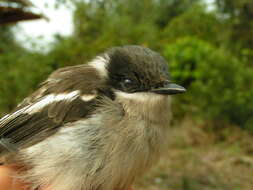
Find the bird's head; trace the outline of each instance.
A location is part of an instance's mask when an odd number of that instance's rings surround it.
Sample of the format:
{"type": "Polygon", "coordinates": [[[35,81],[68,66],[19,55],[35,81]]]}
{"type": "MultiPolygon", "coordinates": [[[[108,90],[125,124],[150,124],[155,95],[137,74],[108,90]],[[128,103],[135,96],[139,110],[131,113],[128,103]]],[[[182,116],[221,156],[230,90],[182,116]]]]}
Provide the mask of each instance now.
{"type": "Polygon", "coordinates": [[[167,95],[182,93],[186,91],[185,88],[176,84],[172,83],[170,77],[168,69],[168,65],[165,59],[157,53],[147,48],[139,46],[132,46],[128,46],[116,47],[111,49],[107,51],[103,54],[99,56],[90,63],[99,71],[100,75],[106,79],[107,84],[116,90],[127,93],[146,92],[167,95]]]}

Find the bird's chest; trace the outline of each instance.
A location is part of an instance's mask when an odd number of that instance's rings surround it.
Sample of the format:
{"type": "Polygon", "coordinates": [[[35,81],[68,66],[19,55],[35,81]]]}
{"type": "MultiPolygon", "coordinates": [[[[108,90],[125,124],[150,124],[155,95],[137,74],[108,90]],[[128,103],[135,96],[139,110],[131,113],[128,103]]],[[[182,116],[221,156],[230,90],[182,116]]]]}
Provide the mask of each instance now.
{"type": "Polygon", "coordinates": [[[115,107],[103,118],[103,128],[110,131],[108,142],[112,143],[105,148],[107,155],[112,155],[115,159],[115,163],[119,162],[119,165],[126,165],[135,172],[140,173],[143,171],[155,162],[164,150],[167,140],[167,131],[170,119],[170,101],[167,96],[157,95],[145,93],[123,94],[117,94],[117,103],[112,103],[111,107],[115,107]],[[136,171],[138,167],[138,172],[136,171]]]}
{"type": "Polygon", "coordinates": [[[58,133],[44,141],[29,148],[24,152],[29,163],[34,168],[27,173],[39,179],[47,179],[55,184],[54,189],[80,189],[79,186],[86,190],[88,186],[92,189],[98,189],[109,190],[117,188],[120,189],[125,189],[132,183],[135,178],[143,173],[157,160],[166,147],[168,123],[170,118],[169,111],[169,106],[166,99],[161,97],[154,101],[151,99],[148,104],[145,102],[127,100],[123,99],[116,102],[111,101],[106,103],[107,105],[89,119],[84,119],[73,123],[69,123],[62,127],[58,133]],[[71,180],[71,184],[66,182],[71,180]],[[59,184],[65,185],[61,187],[59,184]],[[79,184],[78,188],[75,184],[79,184]]]}

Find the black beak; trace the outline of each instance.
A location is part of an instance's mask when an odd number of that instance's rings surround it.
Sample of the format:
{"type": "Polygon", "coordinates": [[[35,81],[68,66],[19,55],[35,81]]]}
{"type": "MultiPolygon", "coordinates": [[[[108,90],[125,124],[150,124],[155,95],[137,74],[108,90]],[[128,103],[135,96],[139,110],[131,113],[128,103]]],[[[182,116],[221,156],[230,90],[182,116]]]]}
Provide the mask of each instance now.
{"type": "Polygon", "coordinates": [[[171,95],[180,93],[184,93],[186,90],[185,88],[179,85],[171,83],[167,83],[162,87],[153,89],[150,91],[158,94],[160,94],[171,95]]]}

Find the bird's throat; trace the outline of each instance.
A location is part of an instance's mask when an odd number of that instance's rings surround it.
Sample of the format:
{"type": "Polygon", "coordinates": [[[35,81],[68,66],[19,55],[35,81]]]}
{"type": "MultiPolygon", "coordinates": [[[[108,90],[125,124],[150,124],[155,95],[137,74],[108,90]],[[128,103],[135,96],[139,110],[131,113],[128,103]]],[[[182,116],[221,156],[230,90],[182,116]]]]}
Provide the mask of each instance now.
{"type": "Polygon", "coordinates": [[[125,112],[129,117],[146,119],[152,121],[156,121],[169,122],[170,114],[170,97],[165,95],[163,95],[147,92],[130,93],[120,92],[116,92],[116,100],[120,102],[123,106],[123,108],[125,112]]]}

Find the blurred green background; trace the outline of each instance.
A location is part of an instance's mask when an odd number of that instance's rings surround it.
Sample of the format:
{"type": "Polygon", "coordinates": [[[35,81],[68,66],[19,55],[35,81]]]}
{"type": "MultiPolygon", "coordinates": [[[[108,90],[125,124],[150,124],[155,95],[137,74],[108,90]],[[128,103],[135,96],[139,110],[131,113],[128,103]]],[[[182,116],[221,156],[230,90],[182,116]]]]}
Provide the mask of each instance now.
{"type": "MultiPolygon", "coordinates": [[[[203,0],[94,0],[90,1],[78,0],[55,0],[55,11],[62,6],[71,6],[73,10],[73,21],[74,31],[72,35],[67,37],[56,35],[54,43],[50,44],[49,51],[32,51],[26,48],[14,38],[18,30],[13,30],[13,25],[0,26],[0,117],[10,111],[25,97],[35,89],[39,83],[46,79],[49,74],[56,69],[65,66],[86,63],[94,56],[113,46],[136,44],[148,47],[159,52],[167,59],[173,80],[187,88],[187,93],[174,97],[173,108],[174,117],[168,154],[161,160],[160,164],[141,180],[136,183],[136,189],[159,190],[157,189],[180,190],[253,190],[253,140],[252,136],[253,128],[253,87],[253,69],[252,65],[253,51],[253,0],[214,0],[212,5],[203,0]]],[[[40,41],[32,41],[35,45],[40,41]]]]}

